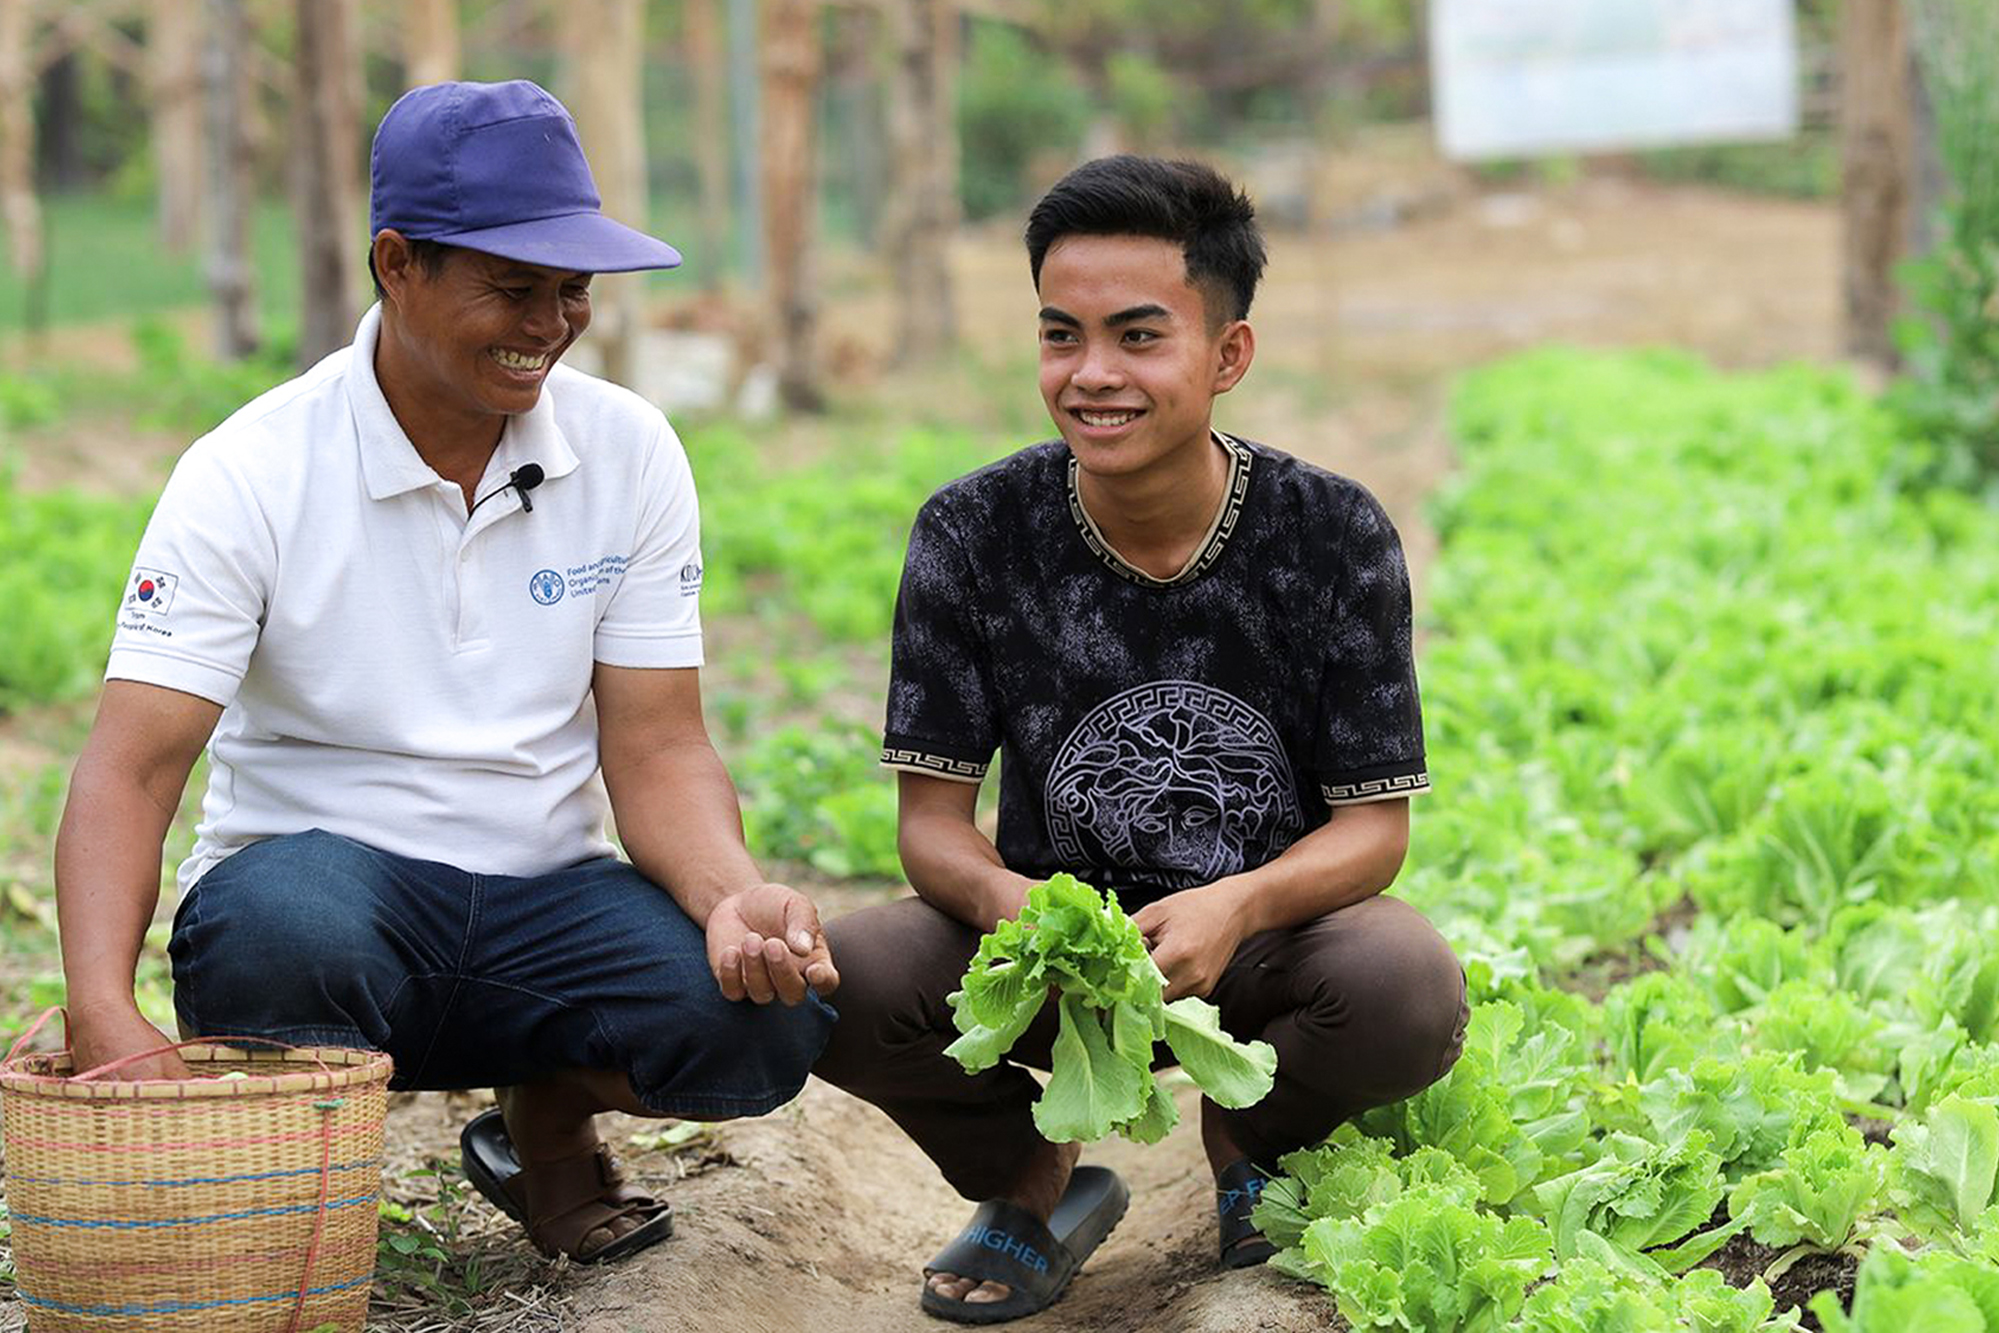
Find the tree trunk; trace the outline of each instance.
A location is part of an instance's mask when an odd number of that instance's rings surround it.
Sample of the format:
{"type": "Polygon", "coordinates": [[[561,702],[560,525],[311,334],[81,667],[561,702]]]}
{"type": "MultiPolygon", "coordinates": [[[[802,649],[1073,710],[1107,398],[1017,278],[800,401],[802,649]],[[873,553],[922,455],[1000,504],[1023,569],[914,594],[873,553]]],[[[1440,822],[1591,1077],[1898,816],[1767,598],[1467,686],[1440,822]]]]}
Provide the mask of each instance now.
{"type": "Polygon", "coordinates": [[[252,266],[249,249],[252,199],[251,152],[244,101],[250,78],[246,57],[251,32],[244,0],[207,0],[211,42],[204,58],[204,86],[211,223],[208,239],[207,280],[216,309],[217,347],[222,357],[236,360],[256,350],[259,341],[252,266]]]}
{"type": "Polygon", "coordinates": [[[1901,0],[1845,0],[1841,36],[1842,203],[1844,216],[1843,269],[1847,352],[1892,368],[1896,359],[1890,330],[1898,304],[1893,272],[1910,234],[1914,145],[1908,31],[1901,0]]]}
{"type": "Polygon", "coordinates": [[[405,16],[402,31],[406,87],[414,87],[454,80],[460,76],[461,58],[460,36],[455,0],[404,0],[405,16]]]}
{"type": "Polygon", "coordinates": [[[72,49],[49,61],[40,75],[41,114],[37,119],[39,176],[58,193],[76,189],[86,184],[79,132],[83,118],[80,83],[81,55],[72,49]]]}
{"type": "Polygon", "coordinates": [[[935,359],[955,344],[955,311],[949,264],[949,242],[957,220],[955,128],[951,76],[956,60],[957,12],[950,0],[890,0],[890,20],[894,59],[890,85],[890,136],[892,148],[892,180],[887,228],[899,313],[895,361],[900,365],[935,359]]]}
{"type": "Polygon", "coordinates": [[[830,47],[826,63],[828,129],[838,140],[831,154],[849,206],[856,241],[863,250],[874,250],[883,237],[886,219],[893,211],[889,198],[883,75],[880,59],[882,12],[874,3],[862,3],[833,10],[830,47]]]}
{"type": "Polygon", "coordinates": [[[199,235],[203,187],[202,132],[203,110],[200,53],[202,11],[185,0],[151,0],[146,40],[152,99],[153,149],[156,169],[159,235],[164,248],[179,255],[191,252],[199,235]]]}
{"type": "MultiPolygon", "coordinates": [[[[565,91],[607,215],[632,227],[645,228],[647,211],[642,95],[645,11],[641,0],[569,0],[561,10],[567,75],[565,91]]],[[[593,283],[591,340],[601,349],[605,378],[628,385],[634,382],[644,324],[644,274],[603,274],[593,283]]]]}
{"type": "Polygon", "coordinates": [[[764,287],[764,252],[762,136],[760,122],[761,83],[758,62],[758,0],[727,0],[729,82],[735,169],[733,184],[735,205],[732,211],[738,238],[737,247],[745,282],[753,291],[764,287]]]}
{"type": "Polygon", "coordinates": [[[711,292],[719,288],[727,263],[731,213],[729,191],[729,125],[726,74],[727,57],[717,0],[684,0],[685,55],[695,89],[694,150],[699,182],[699,257],[689,256],[702,290],[711,292]]]}
{"type": "Polygon", "coordinates": [[[31,281],[41,273],[46,259],[40,206],[34,184],[34,147],[33,80],[31,70],[32,18],[29,0],[0,0],[0,214],[8,233],[10,263],[16,273],[31,281]]]}
{"type": "Polygon", "coordinates": [[[1911,111],[1914,162],[1912,198],[1908,213],[1907,253],[1912,256],[1928,255],[1938,243],[1941,212],[1949,194],[1949,180],[1940,154],[1936,111],[1912,33],[1908,83],[1911,111]]]}
{"type": "Polygon", "coordinates": [[[302,369],[350,342],[358,315],[359,264],[363,227],[360,215],[360,165],[356,151],[361,139],[362,65],[358,38],[359,0],[296,0],[295,85],[292,124],[291,181],[302,271],[298,358],[302,369]]]}
{"type": "Polygon", "coordinates": [[[812,263],[816,226],[814,175],[815,145],[815,92],[821,67],[817,28],[818,6],[813,0],[763,0],[762,99],[763,208],[770,292],[767,305],[776,329],[779,396],[786,405],[797,410],[819,410],[824,404],[815,349],[817,303],[812,263]]]}

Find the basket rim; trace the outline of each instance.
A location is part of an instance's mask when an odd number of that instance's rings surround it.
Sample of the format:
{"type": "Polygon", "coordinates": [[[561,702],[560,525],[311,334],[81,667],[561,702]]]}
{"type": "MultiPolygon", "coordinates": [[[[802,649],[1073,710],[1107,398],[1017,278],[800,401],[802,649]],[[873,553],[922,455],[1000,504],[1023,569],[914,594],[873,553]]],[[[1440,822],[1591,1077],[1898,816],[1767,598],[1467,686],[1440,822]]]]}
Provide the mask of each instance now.
{"type": "Polygon", "coordinates": [[[312,1068],[234,1079],[215,1078],[78,1081],[65,1072],[73,1069],[70,1052],[27,1054],[0,1063],[0,1091],[13,1096],[75,1100],[188,1099],[234,1098],[355,1087],[389,1080],[394,1064],[386,1052],[347,1047],[297,1047],[273,1050],[233,1047],[224,1040],[189,1044],[178,1052],[188,1064],[221,1063],[323,1064],[327,1068],[312,1068]]]}

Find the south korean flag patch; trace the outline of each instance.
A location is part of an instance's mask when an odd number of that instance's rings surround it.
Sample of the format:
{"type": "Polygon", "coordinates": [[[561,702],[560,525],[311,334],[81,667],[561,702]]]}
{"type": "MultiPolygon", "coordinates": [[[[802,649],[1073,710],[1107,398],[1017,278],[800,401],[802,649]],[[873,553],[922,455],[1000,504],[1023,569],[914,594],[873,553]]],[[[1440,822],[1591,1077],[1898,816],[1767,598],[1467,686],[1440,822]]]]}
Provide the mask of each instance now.
{"type": "Polygon", "coordinates": [[[124,612],[159,619],[164,618],[170,609],[179,581],[178,575],[154,569],[135,568],[129,581],[123,605],[124,612]]]}

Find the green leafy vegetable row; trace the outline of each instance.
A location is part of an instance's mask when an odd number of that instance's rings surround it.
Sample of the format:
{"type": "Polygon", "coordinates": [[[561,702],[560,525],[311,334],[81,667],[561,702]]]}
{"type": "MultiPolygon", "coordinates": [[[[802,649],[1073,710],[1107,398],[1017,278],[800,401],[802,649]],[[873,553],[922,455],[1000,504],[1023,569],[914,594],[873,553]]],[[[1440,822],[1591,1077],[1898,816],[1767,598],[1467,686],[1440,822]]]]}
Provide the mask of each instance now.
{"type": "Polygon", "coordinates": [[[0,715],[33,704],[86,695],[101,677],[126,574],[151,504],[95,498],[73,492],[25,493],[0,464],[0,605],[5,607],[6,630],[0,633],[0,715]]]}
{"type": "Polygon", "coordinates": [[[1286,1158],[1258,1213],[1287,1270],[1323,1283],[1354,1328],[1767,1331],[1798,1326],[1760,1281],[1736,1291],[1699,1263],[1751,1241],[1772,1284],[1807,1254],[1865,1256],[1851,1316],[1823,1293],[1812,1310],[1831,1329],[1999,1327],[1999,1015],[1999,696],[1989,684],[1999,653],[1999,521],[1972,499],[1909,485],[1924,452],[1897,440],[1891,418],[1840,376],[1802,368],[1726,378],[1678,355],[1537,352],[1468,378],[1455,408],[1465,467],[1438,509],[1444,542],[1420,664],[1438,792],[1420,805],[1403,892],[1435,918],[1466,959],[1475,1007],[1462,1060],[1443,1081],[1406,1102],[1369,1112],[1323,1147],[1286,1158]],[[1639,970],[1594,1003],[1546,984],[1620,953],[1639,970]]]}

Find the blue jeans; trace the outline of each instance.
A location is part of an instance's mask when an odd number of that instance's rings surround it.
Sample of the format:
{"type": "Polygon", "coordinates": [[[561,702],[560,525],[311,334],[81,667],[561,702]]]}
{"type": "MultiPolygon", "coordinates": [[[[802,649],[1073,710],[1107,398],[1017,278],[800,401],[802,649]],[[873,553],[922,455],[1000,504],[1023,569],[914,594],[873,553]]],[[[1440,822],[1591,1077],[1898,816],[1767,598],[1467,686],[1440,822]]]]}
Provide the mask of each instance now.
{"type": "Polygon", "coordinates": [[[395,1059],[395,1088],[439,1089],[511,1085],[578,1068],[623,1070],[642,1104],[661,1115],[715,1118],[763,1114],[796,1096],[834,1027],[834,1013],[814,994],[796,1008],[726,1000],[707,966],[704,934],[661,889],[623,861],[602,857],[534,878],[483,875],[388,853],[344,837],[315,830],[261,841],[229,857],[202,877],[178,907],[170,946],[178,1017],[188,1031],[206,1036],[251,1035],[297,1044],[362,1046],[386,1051],[395,1059]]]}

